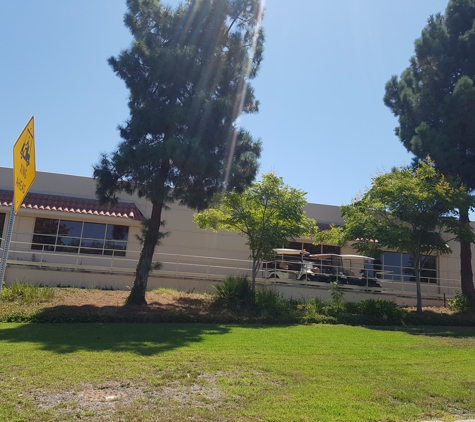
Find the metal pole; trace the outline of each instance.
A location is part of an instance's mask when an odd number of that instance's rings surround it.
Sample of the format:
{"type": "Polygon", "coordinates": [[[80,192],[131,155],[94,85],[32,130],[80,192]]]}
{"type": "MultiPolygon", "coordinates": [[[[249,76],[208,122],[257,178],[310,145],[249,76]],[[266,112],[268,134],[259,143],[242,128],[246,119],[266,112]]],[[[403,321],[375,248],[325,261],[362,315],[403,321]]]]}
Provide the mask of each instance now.
{"type": "Polygon", "coordinates": [[[12,198],[12,207],[10,213],[9,220],[6,237],[5,238],[5,243],[3,249],[2,257],[2,261],[0,265],[0,297],[1,297],[3,282],[6,269],[7,261],[9,250],[14,221],[15,216],[14,209],[14,202],[12,198]]]}

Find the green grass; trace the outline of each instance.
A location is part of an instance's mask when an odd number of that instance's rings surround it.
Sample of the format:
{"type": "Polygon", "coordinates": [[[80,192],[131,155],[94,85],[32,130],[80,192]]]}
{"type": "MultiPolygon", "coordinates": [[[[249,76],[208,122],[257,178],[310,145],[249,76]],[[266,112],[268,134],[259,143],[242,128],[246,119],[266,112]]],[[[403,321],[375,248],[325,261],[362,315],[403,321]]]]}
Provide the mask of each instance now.
{"type": "Polygon", "coordinates": [[[39,303],[43,302],[47,302],[53,298],[55,293],[54,289],[48,287],[44,287],[34,286],[27,283],[15,282],[10,286],[4,286],[2,290],[2,300],[8,302],[15,302],[23,304],[39,303]]]}
{"type": "Polygon", "coordinates": [[[48,421],[105,420],[108,415],[110,420],[167,421],[416,421],[431,419],[451,421],[475,415],[475,328],[387,329],[318,325],[284,327],[255,325],[251,326],[190,324],[16,324],[0,323],[0,421],[48,421]],[[113,399],[109,401],[91,398],[94,394],[113,399]]]}

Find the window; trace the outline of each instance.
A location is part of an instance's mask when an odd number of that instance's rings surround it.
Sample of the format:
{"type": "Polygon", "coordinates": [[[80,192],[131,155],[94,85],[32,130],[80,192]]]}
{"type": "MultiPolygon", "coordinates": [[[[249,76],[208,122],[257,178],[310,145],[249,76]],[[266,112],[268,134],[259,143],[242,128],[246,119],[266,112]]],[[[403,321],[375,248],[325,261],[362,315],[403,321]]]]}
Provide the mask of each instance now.
{"type": "Polygon", "coordinates": [[[73,253],[92,254],[102,255],[125,256],[127,245],[129,227],[127,226],[64,220],[40,218],[36,218],[31,249],[36,250],[40,250],[73,253]]]}
{"type": "MultiPolygon", "coordinates": [[[[382,266],[382,270],[387,272],[385,275],[383,272],[383,278],[389,279],[393,279],[396,281],[415,281],[413,260],[409,254],[404,254],[392,252],[384,252],[381,256],[382,266]]],[[[421,271],[421,282],[426,283],[437,283],[437,258],[434,256],[424,256],[422,263],[423,265],[421,271]]]]}
{"type": "Polygon", "coordinates": [[[314,245],[310,243],[294,242],[289,242],[289,248],[302,250],[304,249],[311,254],[340,254],[341,252],[341,248],[337,246],[329,245],[314,245]]]}
{"type": "Polygon", "coordinates": [[[4,213],[0,213],[0,247],[2,242],[3,236],[3,231],[5,220],[6,214],[4,213]]]}

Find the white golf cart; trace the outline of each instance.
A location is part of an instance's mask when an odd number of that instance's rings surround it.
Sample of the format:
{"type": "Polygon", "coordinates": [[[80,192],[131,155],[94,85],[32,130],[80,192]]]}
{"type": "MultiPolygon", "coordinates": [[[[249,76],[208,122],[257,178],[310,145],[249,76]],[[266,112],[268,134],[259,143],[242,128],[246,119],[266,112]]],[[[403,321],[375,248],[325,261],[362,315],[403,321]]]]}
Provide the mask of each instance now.
{"type": "Polygon", "coordinates": [[[272,250],[274,250],[276,257],[274,261],[269,261],[266,263],[268,278],[288,280],[315,280],[315,274],[313,271],[314,264],[307,258],[311,255],[304,250],[291,249],[285,248],[277,248],[272,250]]]}
{"type": "Polygon", "coordinates": [[[370,287],[381,287],[376,276],[376,266],[374,263],[374,258],[360,255],[346,254],[341,255],[337,254],[313,254],[308,257],[313,262],[314,266],[313,270],[316,280],[324,282],[337,281],[342,284],[356,285],[370,287]],[[369,267],[373,268],[372,272],[369,267]]]}

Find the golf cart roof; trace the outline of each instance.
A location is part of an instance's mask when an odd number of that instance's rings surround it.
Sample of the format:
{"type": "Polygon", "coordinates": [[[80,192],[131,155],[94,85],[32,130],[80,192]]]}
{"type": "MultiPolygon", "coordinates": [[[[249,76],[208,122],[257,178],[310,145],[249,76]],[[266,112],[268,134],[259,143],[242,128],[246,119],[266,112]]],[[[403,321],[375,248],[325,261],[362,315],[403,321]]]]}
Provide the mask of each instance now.
{"type": "Polygon", "coordinates": [[[313,254],[309,256],[309,257],[313,259],[321,259],[319,260],[331,259],[335,257],[340,257],[343,259],[352,259],[357,260],[355,259],[370,260],[374,260],[374,258],[359,255],[351,254],[345,254],[341,255],[337,254],[313,254]]]}
{"type": "Polygon", "coordinates": [[[276,248],[272,250],[274,250],[276,254],[283,255],[300,255],[305,251],[300,250],[283,248],[276,248]]]}
{"type": "Polygon", "coordinates": [[[342,255],[339,255],[344,259],[359,259],[370,260],[374,260],[375,258],[370,257],[366,256],[351,254],[346,254],[342,255]]]}
{"type": "Polygon", "coordinates": [[[333,257],[337,257],[341,256],[341,255],[329,253],[330,254],[311,254],[309,257],[313,259],[318,259],[322,260],[327,259],[332,259],[333,257]]]}

